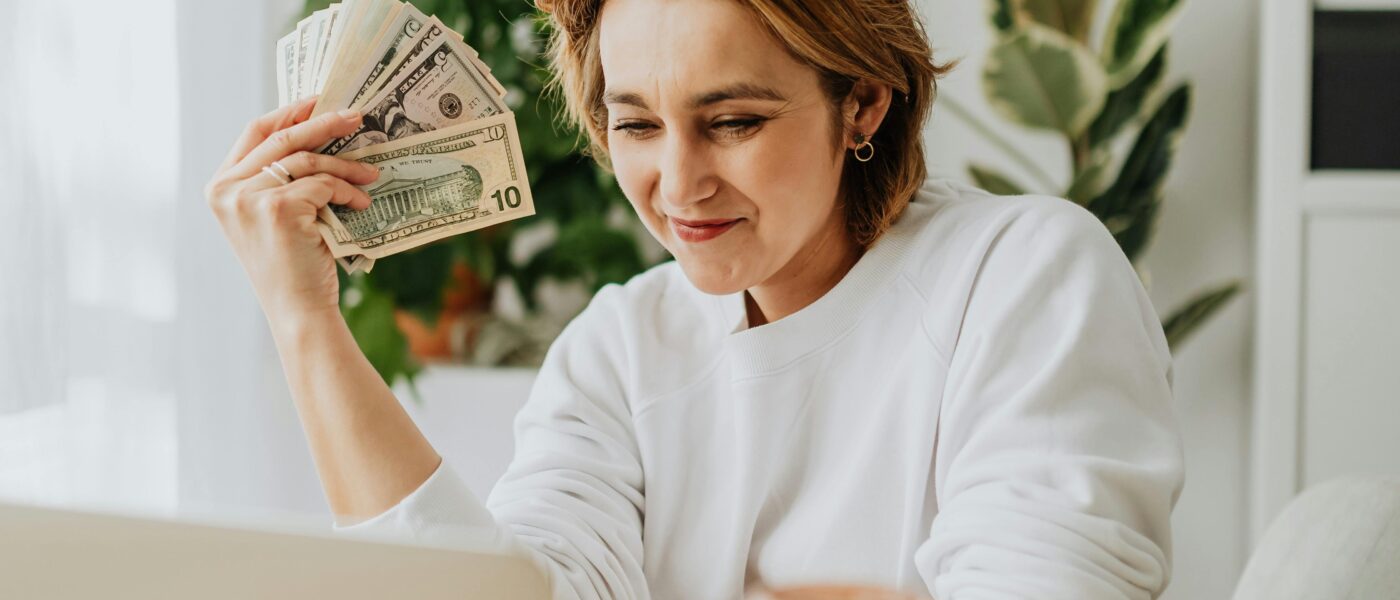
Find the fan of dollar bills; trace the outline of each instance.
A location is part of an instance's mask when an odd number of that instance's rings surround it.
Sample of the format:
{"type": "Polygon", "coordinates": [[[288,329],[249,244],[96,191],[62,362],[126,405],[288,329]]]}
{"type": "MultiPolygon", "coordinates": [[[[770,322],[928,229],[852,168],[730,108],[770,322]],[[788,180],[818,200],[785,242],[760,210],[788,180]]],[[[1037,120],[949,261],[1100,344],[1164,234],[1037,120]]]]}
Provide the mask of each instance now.
{"type": "Polygon", "coordinates": [[[318,151],[379,166],[380,179],[362,188],[372,197],[370,208],[360,211],[332,205],[320,211],[318,226],[333,255],[348,273],[371,270],[374,260],[442,238],[535,214],[514,116],[504,103],[505,90],[462,38],[438,20],[399,0],[346,0],[310,15],[276,44],[276,73],[281,106],[319,94],[313,115],[350,108],[365,115],[357,132],[329,143],[318,151]]]}

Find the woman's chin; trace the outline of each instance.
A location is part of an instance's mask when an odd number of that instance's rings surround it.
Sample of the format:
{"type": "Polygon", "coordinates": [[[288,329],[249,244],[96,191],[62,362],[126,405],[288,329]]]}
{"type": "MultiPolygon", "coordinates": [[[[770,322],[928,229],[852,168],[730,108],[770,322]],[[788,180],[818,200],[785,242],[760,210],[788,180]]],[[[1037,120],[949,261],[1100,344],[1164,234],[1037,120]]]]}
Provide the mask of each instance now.
{"type": "Polygon", "coordinates": [[[744,270],[737,265],[725,264],[718,264],[708,261],[701,261],[693,258],[677,257],[677,261],[691,284],[703,293],[714,295],[730,295],[747,289],[753,285],[744,274],[744,270]]]}

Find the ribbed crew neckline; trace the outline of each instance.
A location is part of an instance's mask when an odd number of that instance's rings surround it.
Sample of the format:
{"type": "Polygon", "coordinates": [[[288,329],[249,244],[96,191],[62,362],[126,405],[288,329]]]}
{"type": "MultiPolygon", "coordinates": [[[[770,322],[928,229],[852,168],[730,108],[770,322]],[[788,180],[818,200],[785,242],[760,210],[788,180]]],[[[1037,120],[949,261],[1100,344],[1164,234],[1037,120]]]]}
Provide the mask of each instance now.
{"type": "Polygon", "coordinates": [[[926,221],[927,204],[917,201],[924,195],[920,192],[890,229],[876,241],[834,287],[811,304],[784,318],[755,328],[748,328],[744,291],[716,297],[727,333],[723,346],[731,359],[730,374],[736,379],[763,375],[777,371],[806,355],[819,350],[852,328],[862,319],[873,300],[883,293],[901,270],[912,242],[926,221]]]}

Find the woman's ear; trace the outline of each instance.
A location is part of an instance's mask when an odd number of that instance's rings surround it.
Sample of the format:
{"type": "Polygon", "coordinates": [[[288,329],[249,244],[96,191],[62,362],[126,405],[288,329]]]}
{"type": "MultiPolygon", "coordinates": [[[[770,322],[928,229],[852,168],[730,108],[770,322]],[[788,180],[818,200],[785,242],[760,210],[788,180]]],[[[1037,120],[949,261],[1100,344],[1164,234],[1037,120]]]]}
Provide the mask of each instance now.
{"type": "Polygon", "coordinates": [[[873,138],[888,112],[893,96],[893,90],[889,85],[869,80],[863,79],[855,83],[843,106],[843,117],[848,129],[844,135],[846,148],[854,148],[860,144],[856,140],[856,134],[863,134],[863,139],[873,138]]]}

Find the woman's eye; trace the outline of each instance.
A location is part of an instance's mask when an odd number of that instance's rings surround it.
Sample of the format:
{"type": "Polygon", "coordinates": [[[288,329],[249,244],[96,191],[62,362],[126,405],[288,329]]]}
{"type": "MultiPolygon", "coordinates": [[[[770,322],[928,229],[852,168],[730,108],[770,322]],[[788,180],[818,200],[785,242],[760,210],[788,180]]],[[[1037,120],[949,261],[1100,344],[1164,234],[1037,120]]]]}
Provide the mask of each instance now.
{"type": "Polygon", "coordinates": [[[641,138],[651,133],[656,127],[649,123],[637,121],[629,121],[627,122],[618,122],[611,127],[612,130],[620,132],[632,138],[641,138]]]}
{"type": "MultiPolygon", "coordinates": [[[[713,122],[710,127],[720,138],[740,138],[751,134],[757,130],[766,119],[759,117],[747,117],[727,119],[713,122]]],[[[620,121],[610,126],[610,130],[621,133],[632,139],[644,139],[653,135],[661,128],[653,123],[645,121],[620,121]]]]}
{"type": "Polygon", "coordinates": [[[761,118],[740,118],[736,119],[730,119],[716,122],[711,126],[723,135],[731,137],[739,137],[750,133],[756,130],[762,123],[765,120],[761,118]]]}

